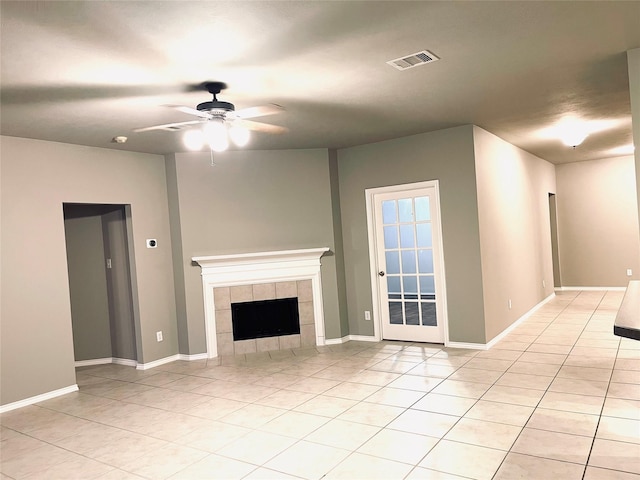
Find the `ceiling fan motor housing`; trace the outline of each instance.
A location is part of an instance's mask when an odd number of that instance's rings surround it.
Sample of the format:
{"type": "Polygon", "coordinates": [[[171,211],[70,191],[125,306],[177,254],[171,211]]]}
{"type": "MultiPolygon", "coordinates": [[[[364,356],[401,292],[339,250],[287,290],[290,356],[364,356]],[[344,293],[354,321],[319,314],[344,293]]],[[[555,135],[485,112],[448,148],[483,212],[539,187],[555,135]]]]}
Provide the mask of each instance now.
{"type": "Polygon", "coordinates": [[[226,112],[231,112],[235,110],[234,104],[228,102],[213,100],[215,101],[210,101],[201,103],[196,106],[198,111],[202,111],[209,112],[219,110],[226,112]]]}

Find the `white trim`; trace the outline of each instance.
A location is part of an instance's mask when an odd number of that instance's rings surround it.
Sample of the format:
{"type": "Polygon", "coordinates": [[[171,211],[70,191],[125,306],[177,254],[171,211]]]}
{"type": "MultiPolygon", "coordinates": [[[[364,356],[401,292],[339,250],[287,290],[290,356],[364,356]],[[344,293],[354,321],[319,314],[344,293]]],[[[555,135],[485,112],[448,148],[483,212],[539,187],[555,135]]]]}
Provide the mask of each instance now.
{"type": "Polygon", "coordinates": [[[113,358],[111,357],[104,357],[106,358],[88,359],[90,360],[75,361],[75,367],[79,367],[90,366],[96,365],[109,364],[113,363],[113,358]]]}
{"type": "Polygon", "coordinates": [[[350,341],[371,342],[376,342],[380,341],[375,336],[353,335],[348,335],[343,337],[334,339],[326,339],[325,342],[326,345],[333,345],[346,343],[350,341]]]}
{"type": "Polygon", "coordinates": [[[321,277],[320,269],[321,265],[320,258],[329,250],[328,246],[319,248],[263,252],[197,257],[192,257],[192,261],[200,264],[203,288],[206,342],[208,358],[213,358],[218,356],[214,295],[214,288],[218,287],[303,280],[312,280],[312,288],[316,337],[316,345],[325,345],[325,332],[321,277]]]}
{"type": "Polygon", "coordinates": [[[488,350],[501,340],[543,306],[554,298],[556,293],[552,293],[525,313],[486,344],[476,343],[450,342],[445,346],[448,348],[460,348],[469,349],[488,350]]]}
{"type": "Polygon", "coordinates": [[[491,348],[532,315],[539,309],[543,306],[550,301],[556,297],[555,293],[552,293],[540,302],[533,307],[514,322],[500,333],[492,339],[486,344],[487,348],[491,348]]]}
{"type": "Polygon", "coordinates": [[[475,343],[455,342],[450,342],[444,347],[449,348],[471,349],[480,350],[488,350],[489,348],[488,344],[475,343]]]}
{"type": "Polygon", "coordinates": [[[179,360],[188,361],[193,361],[204,360],[208,359],[208,355],[205,351],[205,353],[195,354],[179,354],[179,360]]]}
{"type": "Polygon", "coordinates": [[[365,189],[365,199],[369,254],[370,276],[372,299],[372,309],[374,330],[373,341],[382,341],[381,309],[378,288],[378,273],[376,253],[375,212],[374,195],[431,188],[435,189],[435,199],[437,216],[434,220],[440,233],[438,239],[441,261],[437,273],[439,280],[439,297],[442,313],[440,320],[443,327],[443,341],[446,346],[449,342],[449,331],[446,284],[442,227],[440,203],[439,179],[412,183],[365,189]]]}
{"type": "Polygon", "coordinates": [[[557,291],[625,291],[626,287],[595,287],[570,286],[565,286],[561,287],[555,287],[554,290],[557,291]]]}
{"type": "Polygon", "coordinates": [[[328,338],[325,342],[326,345],[338,345],[342,343],[353,342],[377,342],[381,341],[372,335],[347,335],[340,338],[328,338]]]}
{"type": "Polygon", "coordinates": [[[180,359],[180,354],[176,354],[171,356],[163,358],[150,362],[142,364],[143,363],[138,363],[136,367],[137,370],[146,370],[172,362],[180,359]]]}
{"type": "Polygon", "coordinates": [[[340,338],[330,339],[325,339],[325,345],[333,345],[342,344],[348,342],[350,339],[348,335],[340,338]]]}
{"type": "Polygon", "coordinates": [[[91,359],[89,360],[75,361],[75,367],[80,367],[97,365],[110,364],[116,364],[120,365],[136,367],[138,364],[136,360],[126,359],[114,357],[104,357],[106,358],[91,359]]]}
{"type": "Polygon", "coordinates": [[[353,335],[349,335],[349,340],[353,341],[370,342],[375,342],[379,341],[374,337],[376,336],[353,335]]]}
{"type": "Polygon", "coordinates": [[[136,360],[113,357],[112,359],[112,363],[115,364],[134,367],[137,367],[138,363],[136,360]]]}
{"type": "Polygon", "coordinates": [[[78,385],[76,384],[59,389],[42,394],[31,397],[25,399],[0,406],[0,413],[3,413],[20,408],[51,399],[60,396],[75,392],[79,390],[78,385]]]}

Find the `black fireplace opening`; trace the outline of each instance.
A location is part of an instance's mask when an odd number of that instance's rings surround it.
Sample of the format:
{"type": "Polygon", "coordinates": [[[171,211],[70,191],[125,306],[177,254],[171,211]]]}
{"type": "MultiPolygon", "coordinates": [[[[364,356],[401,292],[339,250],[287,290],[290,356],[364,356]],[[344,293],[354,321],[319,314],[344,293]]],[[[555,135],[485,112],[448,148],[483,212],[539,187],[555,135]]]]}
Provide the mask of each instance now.
{"type": "Polygon", "coordinates": [[[300,328],[297,298],[284,298],[280,299],[233,303],[231,304],[233,335],[235,341],[278,336],[300,334],[300,328]]]}

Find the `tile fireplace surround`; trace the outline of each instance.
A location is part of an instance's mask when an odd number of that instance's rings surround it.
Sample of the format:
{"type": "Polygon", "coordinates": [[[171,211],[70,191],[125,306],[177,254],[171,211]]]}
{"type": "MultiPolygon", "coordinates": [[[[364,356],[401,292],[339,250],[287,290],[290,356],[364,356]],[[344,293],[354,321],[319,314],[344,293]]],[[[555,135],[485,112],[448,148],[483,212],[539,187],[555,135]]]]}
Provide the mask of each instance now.
{"type": "Polygon", "coordinates": [[[321,248],[199,257],[192,258],[202,269],[202,276],[207,345],[208,358],[224,355],[261,352],[325,344],[325,336],[320,267],[320,257],[330,249],[321,248]],[[301,334],[240,341],[233,342],[230,303],[292,297],[298,297],[300,324],[301,334]]]}
{"type": "Polygon", "coordinates": [[[300,280],[295,281],[268,283],[214,288],[214,293],[217,349],[218,355],[235,355],[316,346],[316,335],[313,308],[312,280],[300,280]],[[231,303],[290,298],[298,298],[298,308],[300,327],[300,334],[280,336],[234,341],[231,308],[231,303]]]}

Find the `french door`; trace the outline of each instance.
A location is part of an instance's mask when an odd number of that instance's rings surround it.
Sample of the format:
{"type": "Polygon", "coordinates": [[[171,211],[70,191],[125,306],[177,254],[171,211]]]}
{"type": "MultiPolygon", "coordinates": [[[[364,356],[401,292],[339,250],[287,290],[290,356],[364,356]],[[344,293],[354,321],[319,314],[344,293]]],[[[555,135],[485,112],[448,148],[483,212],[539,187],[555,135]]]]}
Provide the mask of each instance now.
{"type": "Polygon", "coordinates": [[[429,181],[430,186],[404,190],[382,191],[373,194],[372,203],[374,220],[376,284],[382,338],[398,340],[437,343],[444,343],[446,317],[444,297],[444,270],[440,227],[437,183],[429,181]]]}

